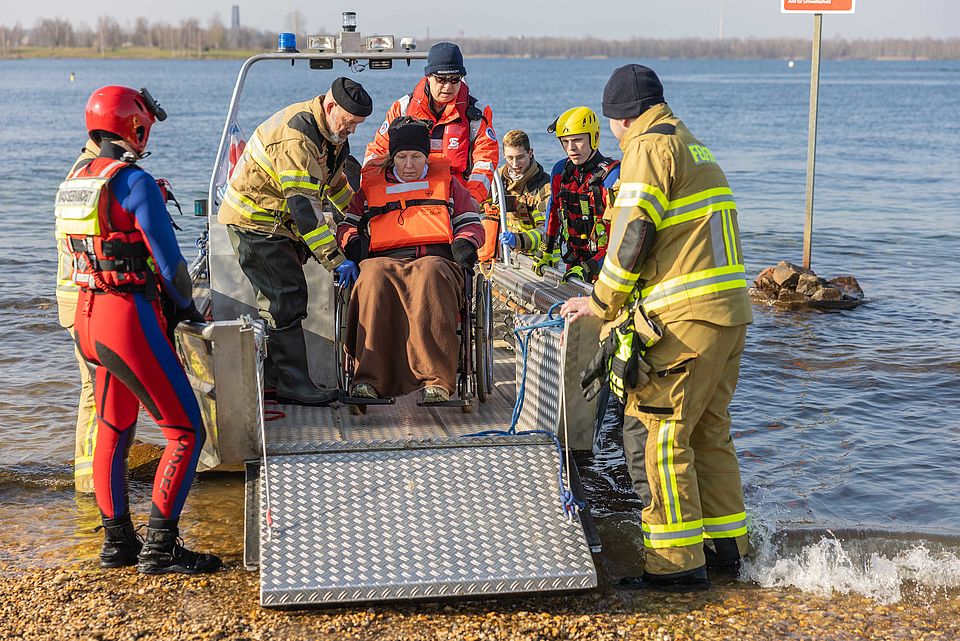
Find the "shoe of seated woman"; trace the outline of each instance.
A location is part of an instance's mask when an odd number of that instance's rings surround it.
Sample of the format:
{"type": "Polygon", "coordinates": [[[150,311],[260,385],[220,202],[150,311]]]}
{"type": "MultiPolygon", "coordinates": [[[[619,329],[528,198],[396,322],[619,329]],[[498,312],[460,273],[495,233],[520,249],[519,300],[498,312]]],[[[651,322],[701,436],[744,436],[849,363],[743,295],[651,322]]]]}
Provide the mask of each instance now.
{"type": "Polygon", "coordinates": [[[427,404],[444,402],[449,400],[450,396],[446,389],[438,386],[426,386],[422,392],[422,402],[427,404]]]}
{"type": "Polygon", "coordinates": [[[375,399],[379,398],[375,389],[369,383],[357,383],[352,389],[351,396],[355,398],[364,398],[375,399]]]}

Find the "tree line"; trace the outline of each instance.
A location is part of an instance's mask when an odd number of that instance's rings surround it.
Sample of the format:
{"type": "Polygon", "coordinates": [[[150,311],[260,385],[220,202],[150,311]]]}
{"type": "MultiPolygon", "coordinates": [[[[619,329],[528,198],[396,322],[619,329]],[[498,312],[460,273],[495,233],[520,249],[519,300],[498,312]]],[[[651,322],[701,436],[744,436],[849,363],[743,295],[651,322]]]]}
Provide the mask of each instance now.
{"type": "MultiPolygon", "coordinates": [[[[86,50],[95,55],[121,55],[128,49],[148,50],[160,55],[187,57],[204,57],[218,52],[267,51],[276,47],[276,32],[246,27],[235,29],[229,28],[217,14],[203,24],[194,17],[176,23],[152,22],[142,17],[125,26],[109,16],[100,16],[92,27],[85,24],[76,26],[60,18],[39,18],[32,28],[0,25],[0,57],[28,56],[39,48],[57,50],[86,50]]],[[[704,58],[802,59],[810,56],[810,40],[799,38],[689,38],[663,39],[638,37],[624,40],[615,40],[593,37],[574,38],[509,36],[505,37],[462,37],[456,39],[468,55],[539,57],[704,58]]],[[[827,38],[823,42],[822,56],[833,59],[960,59],[960,38],[942,39],[891,39],[852,40],[827,38]]],[[[303,43],[306,20],[302,13],[295,11],[287,15],[286,28],[296,33],[303,43]]],[[[432,41],[420,40],[420,49],[425,50],[432,41]]]]}

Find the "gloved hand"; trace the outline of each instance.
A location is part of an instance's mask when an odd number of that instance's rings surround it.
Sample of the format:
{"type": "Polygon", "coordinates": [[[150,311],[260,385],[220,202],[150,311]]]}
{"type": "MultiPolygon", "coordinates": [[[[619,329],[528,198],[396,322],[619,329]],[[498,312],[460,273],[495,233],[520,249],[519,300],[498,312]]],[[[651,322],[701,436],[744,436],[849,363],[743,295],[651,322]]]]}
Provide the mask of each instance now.
{"type": "Polygon", "coordinates": [[[546,267],[554,267],[560,262],[560,252],[558,248],[550,252],[549,253],[542,249],[537,252],[532,269],[537,276],[542,276],[546,267]]]}
{"type": "Polygon", "coordinates": [[[501,233],[500,238],[500,242],[505,245],[511,249],[516,249],[518,239],[516,234],[508,231],[501,233]]]}
{"type": "Polygon", "coordinates": [[[343,253],[348,261],[359,262],[362,256],[362,245],[359,237],[353,237],[346,245],[343,249],[343,253]]]}
{"type": "Polygon", "coordinates": [[[625,403],[627,391],[644,388],[650,381],[649,373],[652,368],[641,356],[642,341],[634,330],[624,332],[616,327],[601,344],[599,350],[586,369],[581,372],[581,386],[584,396],[588,401],[593,399],[608,381],[612,393],[625,403]]]}
{"type": "Polygon", "coordinates": [[[175,343],[174,335],[176,327],[183,321],[192,322],[205,323],[206,319],[201,314],[192,300],[188,308],[180,308],[175,305],[171,299],[165,296],[165,302],[164,308],[166,319],[166,333],[172,344],[175,343]]]}
{"type": "Polygon", "coordinates": [[[587,401],[593,400],[607,382],[608,366],[614,350],[613,336],[611,332],[601,344],[595,356],[581,373],[581,379],[580,383],[583,395],[587,401]]]}
{"type": "Polygon", "coordinates": [[[461,238],[454,240],[451,246],[451,250],[454,260],[458,265],[467,270],[472,270],[478,259],[478,255],[477,248],[467,239],[461,238]]]}
{"type": "Polygon", "coordinates": [[[356,281],[359,276],[359,269],[356,263],[351,260],[344,260],[340,265],[333,270],[339,285],[345,287],[351,287],[356,281]]]}
{"type": "Polygon", "coordinates": [[[313,255],[324,268],[331,272],[335,271],[335,268],[345,261],[345,258],[338,248],[325,253],[321,252],[314,252],[313,255]]]}
{"type": "Polygon", "coordinates": [[[575,279],[584,282],[589,282],[586,273],[583,267],[579,265],[576,265],[569,268],[564,274],[561,279],[561,282],[568,282],[575,279]]]}

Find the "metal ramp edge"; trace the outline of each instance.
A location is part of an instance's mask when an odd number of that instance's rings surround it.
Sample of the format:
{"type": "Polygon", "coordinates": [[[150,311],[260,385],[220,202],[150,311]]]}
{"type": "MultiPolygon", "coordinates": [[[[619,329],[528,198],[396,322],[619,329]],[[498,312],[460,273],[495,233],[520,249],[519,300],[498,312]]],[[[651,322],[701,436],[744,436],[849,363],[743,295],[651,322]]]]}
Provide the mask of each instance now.
{"type": "Polygon", "coordinates": [[[561,509],[557,476],[560,458],[551,440],[513,437],[494,442],[470,439],[384,445],[378,449],[272,456],[268,459],[273,525],[269,538],[263,513],[267,493],[257,465],[248,466],[246,547],[253,544],[254,533],[259,539],[261,605],[277,607],[581,590],[597,587],[597,574],[580,519],[566,520],[561,509]],[[252,531],[251,510],[256,510],[259,532],[252,531]],[[250,492],[251,480],[260,492],[250,492]]]}

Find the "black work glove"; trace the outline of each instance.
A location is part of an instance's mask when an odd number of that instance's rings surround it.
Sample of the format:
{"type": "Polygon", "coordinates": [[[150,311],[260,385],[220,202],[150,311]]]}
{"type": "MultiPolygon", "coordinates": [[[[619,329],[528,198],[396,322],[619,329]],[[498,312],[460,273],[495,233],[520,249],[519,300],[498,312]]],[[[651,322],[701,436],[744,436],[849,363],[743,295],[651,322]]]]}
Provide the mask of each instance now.
{"type": "Polygon", "coordinates": [[[465,270],[472,270],[478,259],[478,253],[477,249],[471,242],[462,238],[454,240],[451,246],[451,250],[454,261],[465,270]]]}
{"type": "Polygon", "coordinates": [[[581,373],[581,386],[583,395],[588,402],[594,399],[607,382],[608,376],[608,365],[615,349],[612,335],[609,335],[601,344],[595,356],[581,373]]]}
{"type": "Polygon", "coordinates": [[[174,343],[174,335],[176,327],[183,321],[192,322],[205,323],[206,319],[201,314],[192,300],[188,308],[179,308],[170,300],[167,315],[167,335],[171,342],[174,343]]]}
{"type": "Polygon", "coordinates": [[[360,237],[356,236],[350,240],[343,249],[343,252],[347,260],[357,263],[361,262],[362,249],[360,237]]]}

